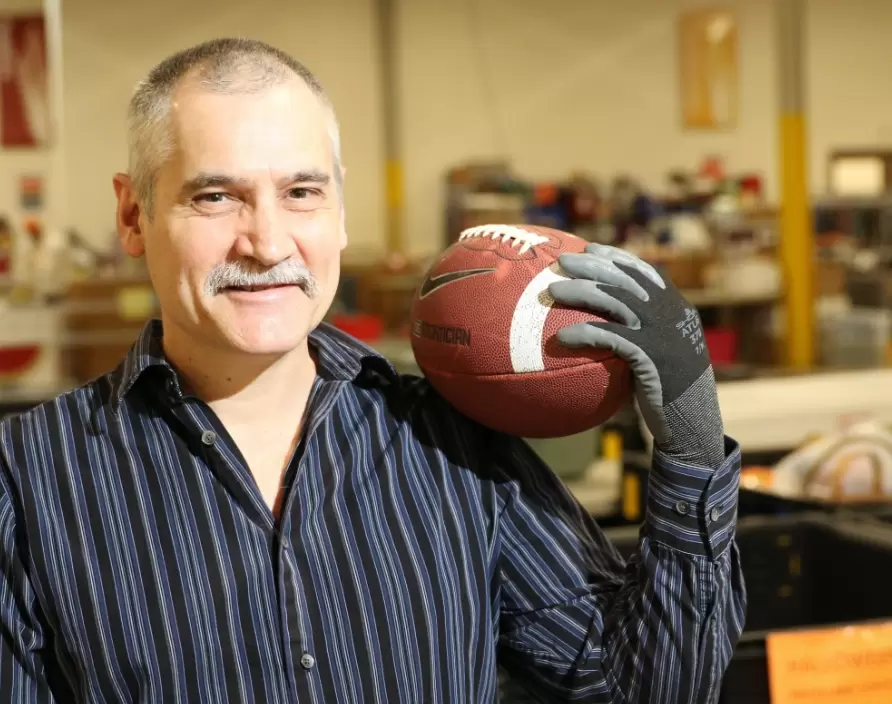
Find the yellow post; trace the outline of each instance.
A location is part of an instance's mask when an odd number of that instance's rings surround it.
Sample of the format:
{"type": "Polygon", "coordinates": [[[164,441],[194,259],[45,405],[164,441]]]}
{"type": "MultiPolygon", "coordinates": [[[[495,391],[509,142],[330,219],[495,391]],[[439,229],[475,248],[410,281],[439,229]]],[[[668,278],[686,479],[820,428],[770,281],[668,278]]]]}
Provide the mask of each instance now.
{"type": "Polygon", "coordinates": [[[805,17],[803,0],[776,0],[777,14],[777,43],[779,67],[779,128],[780,212],[780,252],[785,284],[786,364],[794,370],[807,370],[813,366],[815,350],[814,339],[814,248],[807,166],[807,149],[803,70],[805,17]]]}
{"type": "Polygon", "coordinates": [[[397,157],[392,157],[387,160],[386,169],[387,239],[387,253],[392,254],[403,254],[405,250],[405,244],[402,231],[403,203],[403,174],[401,162],[397,157]]]}
{"type": "Polygon", "coordinates": [[[394,0],[377,0],[376,10],[381,72],[383,130],[385,159],[386,237],[386,250],[388,254],[403,254],[405,249],[403,233],[403,181],[399,89],[399,33],[398,20],[399,4],[394,0]]]}

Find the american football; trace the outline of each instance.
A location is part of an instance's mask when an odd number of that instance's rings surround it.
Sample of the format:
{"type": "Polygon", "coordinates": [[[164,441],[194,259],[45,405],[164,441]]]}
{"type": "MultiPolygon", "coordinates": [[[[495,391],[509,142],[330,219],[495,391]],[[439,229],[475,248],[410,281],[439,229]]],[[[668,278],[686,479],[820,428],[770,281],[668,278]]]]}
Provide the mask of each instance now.
{"type": "Polygon", "coordinates": [[[560,328],[581,322],[605,320],[589,312],[556,305],[547,288],[553,282],[567,278],[556,259],[564,252],[582,252],[587,244],[582,238],[550,228],[521,225],[489,225],[467,229],[432,265],[413,299],[411,339],[416,362],[432,386],[461,413],[493,430],[528,438],[562,437],[587,430],[608,420],[631,397],[632,375],[626,363],[609,351],[566,348],[554,336],[560,328]]]}

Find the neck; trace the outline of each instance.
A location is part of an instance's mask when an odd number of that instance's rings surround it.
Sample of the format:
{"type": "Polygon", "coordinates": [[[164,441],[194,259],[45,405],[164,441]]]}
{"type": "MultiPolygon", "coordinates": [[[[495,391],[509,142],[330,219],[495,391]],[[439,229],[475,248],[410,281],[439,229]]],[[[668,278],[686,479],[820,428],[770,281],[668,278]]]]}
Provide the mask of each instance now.
{"type": "Polygon", "coordinates": [[[183,345],[175,331],[165,328],[163,341],[165,356],[177,371],[185,386],[184,390],[205,402],[226,422],[244,425],[255,423],[270,425],[270,419],[280,418],[286,423],[295,415],[302,416],[316,372],[316,365],[306,340],[297,348],[283,355],[252,355],[209,346],[197,346],[193,339],[183,345]]]}

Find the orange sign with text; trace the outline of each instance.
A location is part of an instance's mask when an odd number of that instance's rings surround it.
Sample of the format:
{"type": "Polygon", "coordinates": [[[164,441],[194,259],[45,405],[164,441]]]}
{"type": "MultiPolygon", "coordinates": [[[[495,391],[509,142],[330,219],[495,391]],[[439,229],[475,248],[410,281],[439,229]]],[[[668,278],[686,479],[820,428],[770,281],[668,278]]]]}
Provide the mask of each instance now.
{"type": "Polygon", "coordinates": [[[827,629],[806,630],[771,634],[766,638],[771,704],[890,704],[892,700],[892,622],[827,629]]]}

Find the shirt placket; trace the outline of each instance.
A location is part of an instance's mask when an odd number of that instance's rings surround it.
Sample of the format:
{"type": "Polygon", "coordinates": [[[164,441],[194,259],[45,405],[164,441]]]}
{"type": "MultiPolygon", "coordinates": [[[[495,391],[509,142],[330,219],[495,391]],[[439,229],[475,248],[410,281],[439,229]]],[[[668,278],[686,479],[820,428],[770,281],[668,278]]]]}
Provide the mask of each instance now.
{"type": "Polygon", "coordinates": [[[316,380],[308,404],[309,412],[303,438],[290,468],[279,526],[278,541],[278,578],[280,599],[282,644],[292,695],[295,701],[318,701],[312,692],[320,692],[318,682],[313,682],[321,654],[315,652],[307,612],[306,594],[302,587],[299,568],[301,537],[302,513],[306,508],[296,501],[300,482],[308,481],[308,474],[318,475],[321,469],[308,466],[309,458],[317,454],[312,451],[315,436],[324,431],[323,426],[345,383],[340,381],[316,380]]]}
{"type": "MultiPolygon", "coordinates": [[[[283,581],[284,571],[283,541],[279,540],[275,525],[258,492],[251,485],[247,467],[239,463],[239,453],[231,448],[226,448],[223,437],[226,429],[213,427],[217,422],[212,413],[205,412],[198,406],[188,406],[196,401],[181,399],[172,403],[172,417],[190,444],[197,446],[195,452],[200,455],[209,468],[233,495],[250,520],[264,529],[277,545],[271,545],[274,556],[278,550],[278,559],[273,566],[278,568],[278,595],[286,594],[283,581]]],[[[292,652],[288,646],[285,629],[281,620],[271,626],[280,633],[280,644],[285,644],[281,654],[285,674],[280,683],[287,702],[295,701],[295,679],[292,652]]],[[[293,554],[290,563],[293,575],[293,554]]]]}

